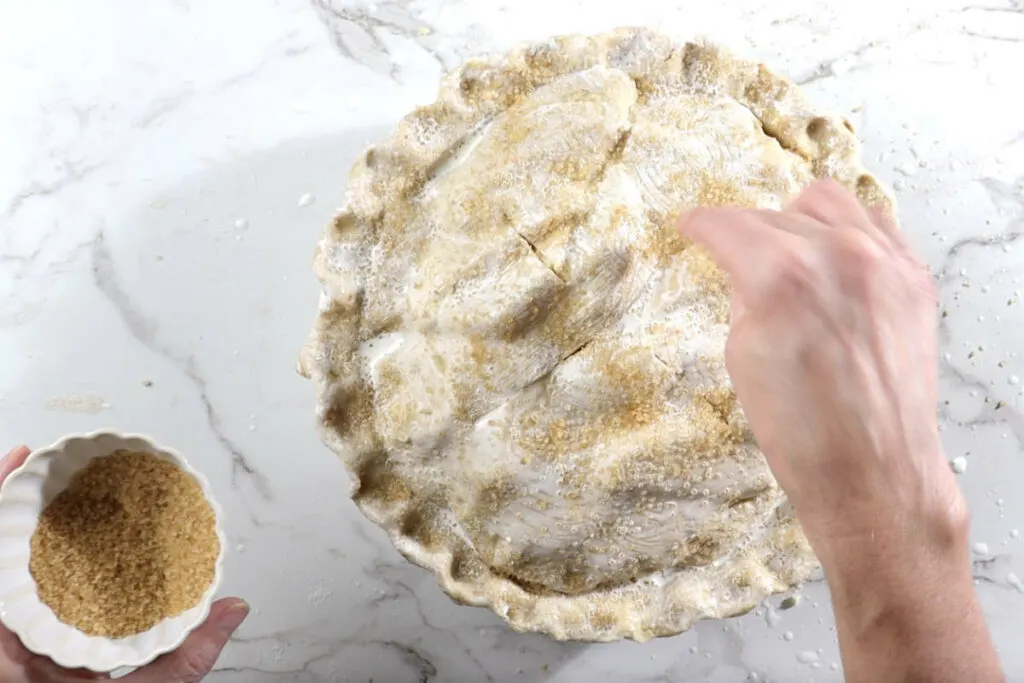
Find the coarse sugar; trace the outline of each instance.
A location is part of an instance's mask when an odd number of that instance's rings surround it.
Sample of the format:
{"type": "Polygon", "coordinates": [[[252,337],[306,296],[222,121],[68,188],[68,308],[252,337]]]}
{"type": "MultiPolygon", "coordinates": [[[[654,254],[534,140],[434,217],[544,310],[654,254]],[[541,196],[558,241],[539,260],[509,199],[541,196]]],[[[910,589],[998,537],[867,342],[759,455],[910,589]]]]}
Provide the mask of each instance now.
{"type": "Polygon", "coordinates": [[[220,548],[214,512],[197,481],[180,467],[151,453],[120,451],[93,460],[73,477],[70,483],[44,510],[31,540],[30,568],[41,601],[52,609],[58,619],[88,635],[121,638],[144,632],[164,619],[178,615],[196,605],[213,580],[220,548]]]}

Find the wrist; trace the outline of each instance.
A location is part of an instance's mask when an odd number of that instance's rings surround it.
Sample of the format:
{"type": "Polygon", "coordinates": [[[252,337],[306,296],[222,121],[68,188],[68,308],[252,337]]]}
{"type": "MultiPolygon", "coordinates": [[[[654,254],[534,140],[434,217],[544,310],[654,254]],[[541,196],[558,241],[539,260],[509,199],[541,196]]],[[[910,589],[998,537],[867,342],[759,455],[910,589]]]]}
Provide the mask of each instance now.
{"type": "Polygon", "coordinates": [[[834,609],[847,680],[853,683],[915,681],[994,683],[1003,681],[974,589],[965,533],[954,524],[949,537],[962,539],[951,543],[907,543],[905,548],[890,547],[887,554],[869,553],[858,557],[851,555],[845,557],[845,562],[833,562],[825,569],[834,609]]]}
{"type": "Polygon", "coordinates": [[[948,584],[952,579],[970,581],[971,574],[968,547],[969,516],[964,500],[957,489],[955,495],[936,497],[939,504],[916,510],[908,514],[885,511],[875,514],[865,511],[851,515],[859,518],[859,522],[828,534],[815,534],[812,543],[824,568],[833,592],[859,594],[869,585],[872,591],[888,592],[909,595],[927,587],[931,580],[948,584]]]}
{"type": "MultiPolygon", "coordinates": [[[[903,555],[942,558],[967,552],[969,517],[967,505],[938,443],[901,450],[895,455],[877,456],[873,459],[905,463],[902,467],[880,468],[863,476],[849,478],[841,485],[830,487],[829,496],[817,496],[802,510],[804,500],[796,501],[796,511],[806,534],[826,570],[840,571],[866,562],[875,570],[903,555]]],[[[857,460],[857,454],[850,454],[842,460],[857,460]]]]}
{"type": "Polygon", "coordinates": [[[917,681],[988,683],[1004,682],[974,589],[967,540],[967,515],[955,509],[931,518],[929,531],[918,536],[896,536],[883,529],[872,539],[836,544],[823,561],[834,608],[846,676],[851,683],[917,681]]]}

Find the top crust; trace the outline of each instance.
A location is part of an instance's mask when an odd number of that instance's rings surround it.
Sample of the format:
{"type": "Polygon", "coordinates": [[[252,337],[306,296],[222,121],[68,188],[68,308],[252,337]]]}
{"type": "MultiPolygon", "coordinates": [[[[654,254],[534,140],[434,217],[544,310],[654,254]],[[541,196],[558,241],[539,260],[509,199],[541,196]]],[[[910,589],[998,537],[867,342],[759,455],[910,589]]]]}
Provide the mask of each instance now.
{"type": "Polygon", "coordinates": [[[723,276],[703,252],[676,235],[677,214],[704,204],[778,208],[814,178],[833,178],[891,217],[891,198],[860,164],[860,147],[848,122],[814,109],[794,84],[707,42],[680,45],[649,29],[624,28],[593,37],[567,36],[519,47],[499,57],[471,60],[443,79],[437,101],[406,116],[390,138],[364,152],[349,176],[346,206],[324,233],[313,263],[323,288],[319,315],[300,359],[300,372],[316,381],[321,435],[354,474],[353,498],[408,559],[435,572],[444,590],[461,603],[491,607],[515,628],[575,640],[647,639],[681,632],[699,620],[747,612],[766,596],[807,580],[817,569],[816,559],[752,438],[724,368],[729,292],[723,276]]]}

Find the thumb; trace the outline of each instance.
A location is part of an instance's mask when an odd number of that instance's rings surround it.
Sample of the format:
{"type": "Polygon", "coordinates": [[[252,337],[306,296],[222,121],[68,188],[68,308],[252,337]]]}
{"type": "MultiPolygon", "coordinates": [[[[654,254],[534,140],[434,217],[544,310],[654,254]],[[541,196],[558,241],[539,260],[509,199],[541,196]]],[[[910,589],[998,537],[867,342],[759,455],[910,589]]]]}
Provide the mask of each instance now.
{"type": "Polygon", "coordinates": [[[23,464],[27,457],[31,452],[27,446],[22,445],[15,448],[0,460],[0,482],[1,484],[8,475],[23,464]]]}
{"type": "Polygon", "coordinates": [[[188,636],[181,646],[173,652],[163,655],[150,664],[120,679],[124,683],[198,683],[210,672],[231,636],[249,614],[249,605],[239,598],[227,598],[218,601],[214,604],[206,621],[188,636]]]}

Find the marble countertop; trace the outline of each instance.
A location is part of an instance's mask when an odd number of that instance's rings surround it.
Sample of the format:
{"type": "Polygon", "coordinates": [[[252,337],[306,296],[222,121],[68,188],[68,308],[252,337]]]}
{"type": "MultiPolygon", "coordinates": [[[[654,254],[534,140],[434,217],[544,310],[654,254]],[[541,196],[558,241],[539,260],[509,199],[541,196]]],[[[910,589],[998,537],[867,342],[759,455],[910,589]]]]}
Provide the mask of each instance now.
{"type": "Polygon", "coordinates": [[[715,3],[435,0],[151,0],[49,1],[0,3],[0,358],[0,444],[44,445],[67,433],[105,427],[145,432],[185,453],[208,475],[227,511],[231,547],[225,589],[250,599],[255,611],[225,653],[211,683],[347,681],[385,683],[470,681],[635,682],[840,681],[836,639],[824,584],[804,586],[798,606],[781,612],[778,599],[741,619],[702,623],[683,636],[642,644],[582,645],[513,633],[488,611],[456,606],[441,593],[430,574],[406,564],[347,498],[348,477],[313,429],[313,387],[294,373],[295,359],[315,312],[318,289],[309,265],[318,233],[340,203],[346,170],[363,146],[387,134],[400,114],[433,97],[439,75],[468,55],[555,33],[596,31],[623,24],[651,24],[681,37],[704,35],[761,58],[802,84],[815,100],[851,118],[865,142],[866,164],[897,189],[905,231],[938,275],[942,296],[941,425],[949,455],[967,458],[960,480],[972,506],[976,582],[1009,678],[1024,681],[1024,545],[1017,528],[1024,529],[1024,299],[1024,117],[1016,101],[1024,55],[1024,4],[1019,0],[852,2],[731,0],[715,3]]]}

